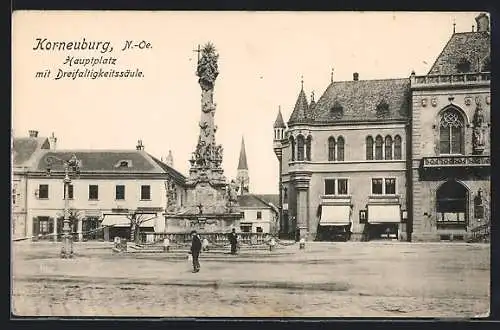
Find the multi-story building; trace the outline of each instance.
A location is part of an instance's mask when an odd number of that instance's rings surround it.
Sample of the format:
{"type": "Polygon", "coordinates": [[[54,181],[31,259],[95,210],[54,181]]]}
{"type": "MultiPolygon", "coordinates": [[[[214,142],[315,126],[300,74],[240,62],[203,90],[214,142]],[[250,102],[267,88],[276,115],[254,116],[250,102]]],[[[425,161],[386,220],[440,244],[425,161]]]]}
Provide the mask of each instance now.
{"type": "Polygon", "coordinates": [[[71,176],[72,181],[68,188],[69,207],[72,219],[72,232],[78,233],[78,239],[83,239],[83,233],[93,233],[85,236],[86,240],[99,238],[109,240],[116,236],[128,237],[130,233],[131,217],[135,217],[141,226],[141,231],[151,231],[160,232],[164,231],[165,225],[163,214],[169,204],[181,204],[184,193],[184,176],[172,168],[144,151],[144,147],[140,141],[135,150],[54,150],[40,149],[33,157],[32,162],[25,173],[26,187],[26,218],[23,235],[27,237],[56,238],[62,231],[62,225],[65,195],[63,182],[64,170],[62,162],[53,162],[50,166],[50,174],[47,170],[49,159],[57,158],[63,160],[69,160],[74,154],[80,162],[80,170],[77,176],[71,176]],[[177,192],[173,194],[175,202],[169,201],[167,196],[173,189],[177,192]],[[102,226],[106,227],[104,231],[93,232],[93,230],[102,226]]]}
{"type": "Polygon", "coordinates": [[[339,236],[354,239],[394,238],[419,240],[442,238],[463,239],[468,231],[480,222],[489,222],[489,181],[490,49],[489,19],[482,13],[477,19],[477,32],[454,33],[426,77],[412,74],[410,78],[377,80],[360,80],[357,72],[350,81],[331,82],[317,103],[312,95],[309,103],[302,87],[287,126],[283,120],[280,110],[274,126],[274,150],[279,160],[280,172],[280,185],[281,233],[311,239],[332,239],[339,236]]]}
{"type": "Polygon", "coordinates": [[[477,28],[476,32],[454,33],[426,76],[411,75],[412,105],[411,128],[411,183],[408,188],[412,193],[412,220],[413,240],[465,239],[470,233],[472,228],[490,222],[490,108],[490,45],[489,20],[487,15],[481,14],[476,18],[477,28]]]}
{"type": "Polygon", "coordinates": [[[50,138],[38,136],[38,131],[30,130],[28,137],[13,137],[12,142],[12,170],[11,193],[11,204],[12,208],[11,217],[12,237],[15,239],[24,237],[26,234],[26,228],[28,207],[27,184],[28,186],[27,174],[28,170],[32,165],[36,155],[50,149],[55,149],[57,140],[53,133],[50,138]]]}
{"type": "Polygon", "coordinates": [[[331,82],[317,103],[312,95],[310,104],[302,87],[285,131],[279,119],[275,125],[275,149],[279,149],[282,167],[282,192],[284,208],[284,231],[312,239],[330,239],[339,235],[356,240],[390,234],[404,238],[406,229],[401,220],[401,210],[406,209],[406,127],[409,110],[410,92],[410,79],[360,80],[356,72],[352,81],[331,82]]]}

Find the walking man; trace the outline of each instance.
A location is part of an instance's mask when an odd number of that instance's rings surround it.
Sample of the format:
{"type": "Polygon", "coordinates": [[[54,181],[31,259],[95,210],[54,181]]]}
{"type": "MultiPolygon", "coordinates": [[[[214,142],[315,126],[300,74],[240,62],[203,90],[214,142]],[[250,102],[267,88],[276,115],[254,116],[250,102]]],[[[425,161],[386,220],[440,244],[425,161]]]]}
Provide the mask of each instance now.
{"type": "Polygon", "coordinates": [[[237,244],[237,235],[235,231],[235,228],[233,228],[231,233],[229,235],[229,241],[231,245],[231,254],[236,254],[237,244]]]}
{"type": "Polygon", "coordinates": [[[193,273],[199,272],[200,269],[199,256],[201,250],[202,244],[200,239],[197,234],[197,233],[194,229],[191,233],[192,237],[191,251],[193,267],[193,273]]]}

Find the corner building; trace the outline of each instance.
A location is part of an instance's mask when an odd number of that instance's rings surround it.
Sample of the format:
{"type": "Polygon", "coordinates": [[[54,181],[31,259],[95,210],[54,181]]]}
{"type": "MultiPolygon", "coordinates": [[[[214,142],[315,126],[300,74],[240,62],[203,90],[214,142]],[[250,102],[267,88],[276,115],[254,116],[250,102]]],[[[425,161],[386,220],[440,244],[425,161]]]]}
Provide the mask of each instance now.
{"type": "Polygon", "coordinates": [[[274,127],[273,147],[279,162],[280,187],[280,232],[282,236],[315,240],[371,240],[375,239],[424,240],[466,240],[478,226],[489,224],[490,202],[489,152],[490,102],[490,40],[488,15],[482,14],[476,18],[478,31],[453,34],[427,75],[418,76],[413,73],[409,78],[377,80],[359,80],[359,73],[354,73],[352,81],[334,81],[332,76],[331,82],[317,102],[312,94],[309,102],[302,87],[287,125],[279,112],[274,127]]]}

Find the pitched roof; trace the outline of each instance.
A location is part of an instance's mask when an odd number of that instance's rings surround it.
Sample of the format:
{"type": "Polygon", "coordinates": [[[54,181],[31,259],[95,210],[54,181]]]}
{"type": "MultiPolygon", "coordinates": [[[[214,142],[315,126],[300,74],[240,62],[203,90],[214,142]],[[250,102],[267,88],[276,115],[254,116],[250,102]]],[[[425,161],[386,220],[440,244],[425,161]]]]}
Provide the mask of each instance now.
{"type": "Polygon", "coordinates": [[[382,79],[377,80],[339,81],[331,83],[317,102],[315,108],[311,109],[310,122],[319,123],[331,123],[347,121],[375,121],[402,120],[406,119],[409,113],[410,101],[410,79],[382,79]]]}
{"type": "Polygon", "coordinates": [[[172,167],[159,160],[153,156],[149,155],[153,160],[156,164],[157,164],[167,173],[171,175],[174,179],[178,180],[178,182],[184,183],[186,178],[183,174],[176,170],[172,167]]]}
{"type": "MultiPolygon", "coordinates": [[[[54,156],[61,159],[69,160],[73,154],[81,161],[81,172],[102,172],[107,173],[111,172],[118,173],[152,173],[161,174],[165,171],[153,160],[151,156],[144,151],[140,150],[62,150],[60,151],[48,151],[40,154],[33,168],[36,171],[45,171],[48,165],[46,161],[48,156],[54,156]],[[119,166],[122,161],[127,161],[129,166],[119,166]]],[[[51,171],[64,171],[63,164],[55,161],[51,166],[51,171]]]]}
{"type": "Polygon", "coordinates": [[[279,195],[277,194],[252,194],[256,197],[262,200],[267,203],[269,203],[276,207],[276,208],[279,207],[279,195]]]}
{"type": "Polygon", "coordinates": [[[278,112],[278,114],[275,122],[273,128],[286,128],[282,115],[281,110],[281,108],[278,112]]]}
{"type": "Polygon", "coordinates": [[[44,149],[50,149],[50,144],[48,138],[44,137],[36,137],[38,138],[30,137],[22,137],[18,138],[13,138],[13,147],[12,152],[13,162],[14,166],[20,166],[27,165],[28,161],[30,160],[37,150],[44,149]]]}
{"type": "Polygon", "coordinates": [[[251,194],[245,194],[243,195],[238,195],[238,202],[239,206],[245,208],[245,207],[256,208],[266,208],[264,209],[270,208],[270,205],[265,202],[259,198],[255,195],[251,194]]]}
{"type": "Polygon", "coordinates": [[[490,59],[491,39],[489,32],[465,32],[463,33],[454,33],[439,55],[428,73],[429,75],[440,74],[455,74],[460,73],[457,66],[463,58],[470,63],[470,72],[490,71],[483,69],[486,59],[490,59]]]}
{"type": "Polygon", "coordinates": [[[291,115],[289,120],[289,124],[292,123],[296,123],[307,122],[309,118],[308,111],[309,106],[308,103],[303,87],[299,93],[299,94],[293,111],[291,115]]]}
{"type": "Polygon", "coordinates": [[[239,161],[237,169],[248,169],[246,154],[244,141],[243,136],[241,142],[241,147],[240,152],[239,161]]]}

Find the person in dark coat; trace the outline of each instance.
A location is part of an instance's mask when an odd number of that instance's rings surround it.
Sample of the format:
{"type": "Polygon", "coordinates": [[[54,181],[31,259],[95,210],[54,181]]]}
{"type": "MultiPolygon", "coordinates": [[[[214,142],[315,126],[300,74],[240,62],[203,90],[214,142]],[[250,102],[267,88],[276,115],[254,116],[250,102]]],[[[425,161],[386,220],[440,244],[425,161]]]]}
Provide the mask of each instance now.
{"type": "Polygon", "coordinates": [[[193,267],[193,271],[194,273],[199,272],[200,269],[199,256],[202,246],[201,240],[198,236],[196,231],[192,231],[191,233],[192,237],[191,251],[193,267]]]}
{"type": "Polygon", "coordinates": [[[235,228],[233,228],[231,233],[229,235],[229,240],[231,247],[231,254],[236,254],[237,246],[237,235],[235,231],[235,228]]]}

